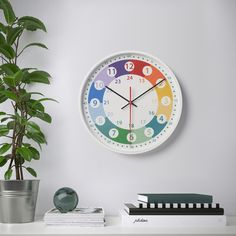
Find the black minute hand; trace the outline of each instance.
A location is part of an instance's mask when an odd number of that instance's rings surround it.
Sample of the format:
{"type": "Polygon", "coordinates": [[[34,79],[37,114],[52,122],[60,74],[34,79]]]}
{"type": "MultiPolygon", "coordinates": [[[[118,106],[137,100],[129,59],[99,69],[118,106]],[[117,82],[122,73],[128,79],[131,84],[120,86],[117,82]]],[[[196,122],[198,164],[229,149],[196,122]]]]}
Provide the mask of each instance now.
{"type": "MultiPolygon", "coordinates": [[[[130,101],[123,96],[112,89],[107,86],[105,86],[105,87],[117,95],[122,98],[126,101],[129,102],[128,105],[130,104],[130,101]]],[[[132,105],[136,107],[138,106],[136,105],[135,105],[132,101],[131,103],[132,105]]]]}
{"type": "MultiPolygon", "coordinates": [[[[165,80],[167,79],[164,79],[162,80],[154,85],[155,86],[150,87],[149,89],[145,91],[141,94],[132,100],[131,103],[132,103],[148,92],[161,83],[165,80]]],[[[122,109],[123,109],[129,105],[129,103],[126,104],[126,105],[121,108],[122,109]]]]}

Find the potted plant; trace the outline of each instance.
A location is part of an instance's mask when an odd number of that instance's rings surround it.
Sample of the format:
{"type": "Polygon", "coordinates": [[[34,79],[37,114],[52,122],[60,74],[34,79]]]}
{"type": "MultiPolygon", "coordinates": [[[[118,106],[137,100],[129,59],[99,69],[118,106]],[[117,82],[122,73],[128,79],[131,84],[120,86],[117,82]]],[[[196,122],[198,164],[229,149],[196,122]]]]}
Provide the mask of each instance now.
{"type": "Polygon", "coordinates": [[[43,94],[33,90],[35,84],[40,83],[49,84],[50,75],[46,72],[35,68],[21,68],[18,63],[19,58],[23,55],[24,51],[36,46],[46,49],[48,48],[42,43],[34,42],[27,45],[21,46],[21,38],[25,31],[33,32],[39,30],[46,32],[45,25],[39,19],[30,16],[16,17],[9,0],[0,0],[0,8],[5,18],[5,22],[0,22],[0,119],[0,166],[5,172],[4,176],[5,180],[0,180],[0,221],[6,223],[14,223],[29,222],[33,221],[38,190],[39,180],[24,180],[24,171],[30,173],[33,177],[37,177],[36,171],[28,165],[34,160],[39,160],[41,145],[46,143],[46,139],[40,127],[37,123],[37,119],[51,123],[51,116],[45,112],[44,101],[53,100],[49,98],[45,98],[43,94]],[[15,172],[15,180],[10,179],[15,172]]]}

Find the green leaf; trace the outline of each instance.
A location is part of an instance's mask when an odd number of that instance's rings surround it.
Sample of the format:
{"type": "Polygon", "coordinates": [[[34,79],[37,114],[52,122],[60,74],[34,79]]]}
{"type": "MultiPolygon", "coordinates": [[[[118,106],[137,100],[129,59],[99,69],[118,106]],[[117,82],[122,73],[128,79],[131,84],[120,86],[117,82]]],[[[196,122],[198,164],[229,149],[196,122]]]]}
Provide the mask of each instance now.
{"type": "Polygon", "coordinates": [[[40,74],[45,77],[49,78],[52,76],[48,73],[49,72],[43,71],[37,70],[39,71],[35,71],[35,72],[40,74]]]}
{"type": "Polygon", "coordinates": [[[5,86],[1,83],[0,84],[0,91],[4,91],[5,90],[5,86]]]}
{"type": "Polygon", "coordinates": [[[13,170],[11,169],[10,169],[6,171],[4,175],[5,180],[10,180],[12,175],[13,170]]]}
{"type": "Polygon", "coordinates": [[[34,31],[38,29],[43,30],[45,32],[46,32],[46,28],[43,22],[40,20],[34,17],[29,16],[25,16],[20,18],[19,17],[18,21],[25,29],[30,31],[34,31]]]}
{"type": "Polygon", "coordinates": [[[24,83],[29,84],[30,82],[28,78],[29,74],[30,74],[27,70],[23,69],[22,70],[23,74],[22,81],[24,83]]]}
{"type": "Polygon", "coordinates": [[[15,81],[13,76],[7,76],[3,78],[4,83],[8,86],[11,87],[15,87],[16,86],[15,81]]]}
{"type": "Polygon", "coordinates": [[[22,79],[23,75],[23,72],[20,70],[14,74],[15,81],[16,85],[18,85],[22,79]]]}
{"type": "Polygon", "coordinates": [[[35,82],[47,84],[50,84],[50,82],[48,78],[51,76],[46,72],[44,71],[34,71],[30,73],[29,74],[27,79],[31,82],[35,82]]]}
{"type": "Polygon", "coordinates": [[[12,117],[5,117],[1,119],[1,123],[2,123],[8,120],[8,119],[12,119],[12,117]]]}
{"type": "Polygon", "coordinates": [[[4,45],[0,45],[0,53],[4,55],[5,57],[9,59],[13,59],[15,56],[15,52],[13,48],[9,45],[7,44],[2,44],[4,45]]]}
{"type": "Polygon", "coordinates": [[[24,102],[30,100],[31,96],[29,93],[25,93],[24,95],[20,97],[20,101],[24,102]]]}
{"type": "Polygon", "coordinates": [[[26,147],[18,147],[16,151],[16,153],[20,155],[23,159],[27,161],[31,161],[32,157],[32,154],[30,150],[26,147]]]}
{"type": "Polygon", "coordinates": [[[4,74],[11,75],[12,75],[19,71],[21,69],[16,65],[11,63],[7,63],[0,66],[1,71],[2,70],[6,73],[4,74]]]}
{"type": "MultiPolygon", "coordinates": [[[[26,45],[18,55],[19,55],[29,47],[34,46],[40,47],[46,49],[48,49],[46,45],[41,43],[31,43],[27,45],[26,45]]],[[[34,69],[36,68],[32,68],[30,69],[34,69]]]]}
{"type": "Polygon", "coordinates": [[[40,127],[35,123],[31,121],[27,122],[26,126],[26,130],[31,133],[36,133],[41,132],[40,127]]]}
{"type": "Polygon", "coordinates": [[[4,95],[8,98],[14,101],[17,101],[18,99],[18,98],[16,94],[8,90],[3,90],[5,91],[0,91],[0,95],[4,95]]]}
{"type": "Polygon", "coordinates": [[[29,167],[26,168],[26,169],[32,176],[37,177],[37,174],[35,170],[29,167]]]}
{"type": "Polygon", "coordinates": [[[5,153],[10,149],[11,145],[12,144],[5,143],[5,145],[4,143],[0,149],[0,155],[4,154],[5,153]]]}
{"type": "Polygon", "coordinates": [[[7,33],[7,42],[10,46],[11,45],[15,42],[16,38],[20,36],[20,35],[23,31],[23,28],[21,27],[17,27],[15,28],[10,28],[7,33]]]}
{"type": "Polygon", "coordinates": [[[20,83],[23,76],[23,72],[20,70],[13,75],[4,77],[3,80],[7,86],[8,85],[10,87],[16,87],[20,83]]]}
{"type": "Polygon", "coordinates": [[[8,134],[9,132],[9,130],[7,126],[5,125],[0,125],[0,136],[4,136],[8,134]]]}
{"type": "Polygon", "coordinates": [[[5,95],[1,94],[0,95],[0,104],[4,102],[8,99],[5,95]]]}
{"type": "Polygon", "coordinates": [[[6,22],[10,25],[15,21],[16,17],[11,5],[9,1],[7,0],[1,0],[0,3],[0,9],[2,9],[3,10],[6,22]]]}
{"type": "Polygon", "coordinates": [[[44,143],[46,144],[47,143],[44,135],[42,132],[34,133],[27,132],[29,133],[26,134],[27,138],[32,139],[39,144],[44,144],[44,143]]]}
{"type": "Polygon", "coordinates": [[[35,148],[33,147],[29,147],[29,148],[33,155],[32,156],[33,159],[38,160],[40,159],[40,155],[39,151],[35,148]]]}
{"type": "Polygon", "coordinates": [[[35,95],[33,94],[38,95],[44,96],[42,93],[36,92],[31,92],[28,94],[35,95]]]}
{"type": "Polygon", "coordinates": [[[0,112],[0,116],[5,115],[7,114],[4,112],[0,112]]]}
{"type": "Polygon", "coordinates": [[[58,103],[58,101],[54,99],[50,98],[43,98],[38,100],[34,103],[45,101],[53,101],[58,103]]]}
{"type": "Polygon", "coordinates": [[[38,112],[35,114],[35,118],[36,117],[48,123],[51,123],[52,121],[52,119],[50,115],[46,113],[42,112],[38,112]]]}
{"type": "Polygon", "coordinates": [[[0,85],[0,103],[1,103],[5,102],[8,98],[3,94],[2,95],[2,91],[5,91],[5,87],[2,83],[2,85],[0,85]]]}
{"type": "Polygon", "coordinates": [[[29,101],[31,97],[31,94],[26,92],[27,91],[23,89],[21,90],[20,91],[20,101],[23,102],[29,101]]]}
{"type": "Polygon", "coordinates": [[[5,38],[2,34],[1,32],[0,35],[0,44],[5,44],[6,42],[5,38]]]}
{"type": "Polygon", "coordinates": [[[0,167],[3,167],[7,162],[7,158],[3,157],[5,156],[0,156],[0,167]]]}
{"type": "Polygon", "coordinates": [[[27,143],[23,143],[23,146],[27,147],[31,147],[31,144],[27,143]]]}
{"type": "Polygon", "coordinates": [[[0,32],[4,32],[2,33],[6,34],[6,26],[0,22],[0,32]]]}
{"type": "Polygon", "coordinates": [[[46,49],[48,49],[46,45],[41,43],[31,43],[27,45],[21,50],[23,51],[27,48],[32,46],[36,46],[46,49]]]}
{"type": "Polygon", "coordinates": [[[25,125],[27,121],[28,120],[17,113],[14,113],[16,114],[11,116],[20,124],[23,125],[25,125]]]}
{"type": "Polygon", "coordinates": [[[44,112],[44,106],[40,103],[43,101],[53,101],[58,102],[54,99],[48,98],[41,98],[43,99],[35,100],[31,99],[28,104],[27,104],[30,109],[28,109],[28,114],[32,116],[37,117],[49,123],[51,123],[51,119],[52,120],[49,114],[45,113],[44,112]]]}
{"type": "Polygon", "coordinates": [[[18,132],[22,129],[21,125],[17,122],[13,121],[11,121],[7,123],[7,126],[9,130],[13,130],[15,127],[16,132],[18,132]]]}
{"type": "Polygon", "coordinates": [[[19,132],[22,128],[22,126],[20,124],[23,122],[21,121],[22,122],[10,121],[7,123],[7,128],[10,130],[16,129],[16,132],[19,132]]]}
{"type": "Polygon", "coordinates": [[[44,110],[45,110],[43,105],[39,102],[36,103],[37,100],[31,99],[27,102],[27,104],[30,109],[28,112],[29,114],[35,116],[35,114],[38,112],[36,111],[44,112],[44,110]]]}
{"type": "Polygon", "coordinates": [[[9,130],[14,129],[15,123],[15,121],[11,121],[7,123],[7,127],[9,130]]]}
{"type": "Polygon", "coordinates": [[[23,165],[25,162],[24,158],[18,155],[18,157],[16,161],[17,164],[19,164],[23,165]]]}
{"type": "Polygon", "coordinates": [[[2,83],[0,86],[0,104],[1,103],[5,102],[8,98],[3,94],[1,92],[4,91],[5,91],[5,87],[2,83]]]}
{"type": "Polygon", "coordinates": [[[44,112],[45,110],[44,106],[40,103],[35,103],[37,104],[33,104],[33,109],[38,110],[36,111],[44,112]]]}

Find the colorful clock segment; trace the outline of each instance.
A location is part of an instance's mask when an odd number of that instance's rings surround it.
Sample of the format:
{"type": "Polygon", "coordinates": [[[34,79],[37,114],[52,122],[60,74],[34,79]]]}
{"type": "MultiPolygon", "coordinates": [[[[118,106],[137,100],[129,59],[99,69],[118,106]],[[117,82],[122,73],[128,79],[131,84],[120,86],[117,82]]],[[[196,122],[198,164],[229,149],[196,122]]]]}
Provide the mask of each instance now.
{"type": "Polygon", "coordinates": [[[153,149],[161,144],[169,137],[176,127],[180,117],[182,109],[182,97],[180,87],[176,78],[169,68],[158,59],[143,53],[127,52],[114,55],[104,60],[95,67],[87,77],[83,87],[81,98],[82,112],[84,121],[90,132],[97,140],[111,150],[122,153],[131,154],[146,152],[153,149]]]}

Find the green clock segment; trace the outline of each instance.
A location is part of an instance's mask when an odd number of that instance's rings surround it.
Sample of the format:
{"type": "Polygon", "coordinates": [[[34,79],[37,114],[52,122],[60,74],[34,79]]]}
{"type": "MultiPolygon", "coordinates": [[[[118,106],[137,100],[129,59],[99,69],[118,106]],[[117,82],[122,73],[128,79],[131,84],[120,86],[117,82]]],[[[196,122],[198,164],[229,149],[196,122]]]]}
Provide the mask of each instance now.
{"type": "Polygon", "coordinates": [[[84,121],[90,133],[103,145],[113,151],[121,153],[130,154],[142,153],[153,149],[157,147],[170,137],[177,125],[181,116],[182,106],[182,96],[179,84],[173,72],[162,62],[158,59],[145,53],[131,52],[125,52],[113,55],[105,59],[93,68],[87,77],[83,85],[81,96],[81,108],[84,121]]]}

